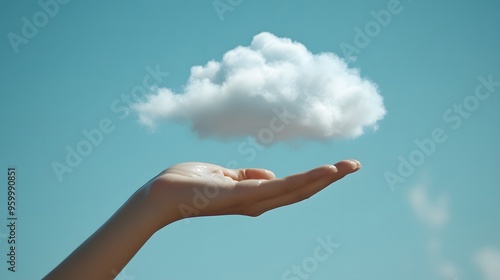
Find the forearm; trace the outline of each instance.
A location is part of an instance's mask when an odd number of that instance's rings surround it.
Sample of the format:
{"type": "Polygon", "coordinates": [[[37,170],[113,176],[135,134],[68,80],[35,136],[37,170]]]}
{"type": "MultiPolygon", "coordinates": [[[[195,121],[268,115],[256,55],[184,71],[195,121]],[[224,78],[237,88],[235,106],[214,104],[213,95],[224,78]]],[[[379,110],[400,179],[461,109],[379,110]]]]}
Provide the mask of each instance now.
{"type": "Polygon", "coordinates": [[[150,219],[151,215],[147,213],[148,209],[147,192],[144,188],[141,188],[102,226],[49,274],[43,279],[91,279],[95,280],[104,279],[108,280],[114,278],[154,233],[156,229],[150,219]]]}

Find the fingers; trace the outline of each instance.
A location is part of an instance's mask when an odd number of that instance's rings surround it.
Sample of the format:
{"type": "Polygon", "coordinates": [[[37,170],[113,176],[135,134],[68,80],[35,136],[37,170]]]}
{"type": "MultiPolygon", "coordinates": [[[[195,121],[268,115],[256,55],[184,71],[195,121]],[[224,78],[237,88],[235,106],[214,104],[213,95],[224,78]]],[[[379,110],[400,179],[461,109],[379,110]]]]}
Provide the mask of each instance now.
{"type": "Polygon", "coordinates": [[[258,189],[261,197],[260,201],[254,204],[251,211],[255,215],[259,215],[269,210],[301,201],[310,197],[323,189],[332,183],[343,178],[343,177],[360,169],[361,165],[358,161],[345,160],[334,165],[327,165],[319,167],[304,173],[297,174],[280,179],[270,180],[262,183],[258,189]]]}
{"type": "Polygon", "coordinates": [[[271,198],[271,197],[283,195],[291,193],[321,179],[322,182],[329,184],[360,168],[360,162],[348,160],[338,162],[334,165],[324,165],[306,172],[296,174],[282,178],[262,182],[262,190],[258,190],[262,193],[262,198],[271,198]]]}

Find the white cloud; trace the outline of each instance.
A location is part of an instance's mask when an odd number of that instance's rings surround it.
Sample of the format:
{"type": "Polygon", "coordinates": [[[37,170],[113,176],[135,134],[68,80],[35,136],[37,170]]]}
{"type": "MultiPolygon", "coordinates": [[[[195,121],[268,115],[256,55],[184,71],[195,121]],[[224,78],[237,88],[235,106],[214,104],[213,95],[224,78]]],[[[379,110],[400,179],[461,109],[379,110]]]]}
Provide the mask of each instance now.
{"type": "Polygon", "coordinates": [[[486,280],[500,280],[500,251],[490,248],[484,248],[486,249],[479,250],[476,254],[474,258],[475,262],[479,267],[483,274],[486,280]]]}
{"type": "Polygon", "coordinates": [[[429,195],[425,184],[421,183],[408,190],[408,197],[409,203],[416,216],[425,226],[431,230],[433,234],[428,241],[427,248],[429,259],[437,277],[444,280],[459,280],[459,270],[457,266],[443,255],[443,244],[441,238],[438,233],[445,226],[449,219],[448,201],[448,197],[445,193],[433,198],[429,195]]]}
{"type": "Polygon", "coordinates": [[[138,114],[140,123],[153,128],[161,120],[190,123],[193,130],[201,137],[215,137],[221,139],[251,135],[256,136],[262,129],[269,128],[275,132],[273,141],[282,141],[294,138],[322,139],[358,137],[368,128],[377,129],[377,123],[385,114],[385,109],[376,84],[361,77],[358,70],[349,68],[343,60],[333,53],[311,54],[304,45],[286,38],[279,38],[270,33],[264,32],[254,36],[250,46],[239,46],[224,54],[222,61],[210,61],[206,65],[192,67],[189,79],[181,92],[175,92],[167,88],[154,89],[145,101],[136,103],[133,107],[138,114]],[[281,122],[269,123],[276,115],[276,111],[283,111],[284,107],[293,119],[286,122],[284,130],[281,122]]]}
{"type": "Polygon", "coordinates": [[[424,186],[423,185],[419,185],[409,190],[408,195],[410,204],[417,217],[425,224],[430,228],[436,230],[441,229],[447,222],[449,217],[448,208],[448,198],[444,195],[439,196],[437,199],[432,200],[430,199],[424,186]]]}

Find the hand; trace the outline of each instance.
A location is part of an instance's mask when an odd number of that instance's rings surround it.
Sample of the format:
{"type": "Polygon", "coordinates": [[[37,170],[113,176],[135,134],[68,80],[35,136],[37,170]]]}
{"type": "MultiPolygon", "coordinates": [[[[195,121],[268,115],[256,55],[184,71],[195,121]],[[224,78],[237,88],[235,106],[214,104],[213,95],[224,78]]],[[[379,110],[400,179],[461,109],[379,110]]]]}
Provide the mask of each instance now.
{"type": "Polygon", "coordinates": [[[175,165],[163,171],[148,184],[148,199],[155,218],[157,230],[175,221],[190,217],[237,214],[255,217],[269,210],[301,201],[310,197],[332,183],[355,171],[359,170],[361,166],[359,162],[354,160],[345,160],[332,165],[324,165],[303,173],[297,174],[282,178],[276,178],[273,172],[267,170],[250,168],[244,169],[229,169],[213,164],[194,162],[183,163],[175,165]]]}
{"type": "Polygon", "coordinates": [[[262,169],[227,169],[216,165],[204,163],[184,163],[175,165],[162,172],[137,191],[110,219],[43,279],[110,279],[116,276],[137,252],[156,231],[175,221],[192,216],[228,215],[233,214],[257,216],[269,210],[306,199],[348,174],[357,171],[361,166],[359,162],[346,160],[333,165],[326,165],[301,173],[282,178],[276,178],[272,172],[262,169]]]}

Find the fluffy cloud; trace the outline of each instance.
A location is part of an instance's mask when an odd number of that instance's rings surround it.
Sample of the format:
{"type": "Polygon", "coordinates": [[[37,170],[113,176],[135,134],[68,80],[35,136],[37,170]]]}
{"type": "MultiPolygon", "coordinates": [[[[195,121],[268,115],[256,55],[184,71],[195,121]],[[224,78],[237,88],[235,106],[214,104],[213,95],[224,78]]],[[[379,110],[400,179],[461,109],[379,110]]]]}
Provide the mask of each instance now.
{"type": "Polygon", "coordinates": [[[144,101],[134,104],[133,108],[138,114],[140,123],[152,128],[160,121],[188,122],[196,133],[202,137],[214,137],[222,139],[252,135],[264,137],[265,131],[272,132],[273,141],[282,141],[294,138],[315,139],[352,138],[361,135],[367,128],[376,129],[378,123],[385,114],[385,109],[376,84],[361,77],[358,70],[350,68],[343,60],[333,53],[311,54],[304,45],[286,38],[279,38],[270,33],[264,32],[255,36],[249,46],[239,46],[224,54],[222,61],[210,61],[206,65],[192,67],[189,79],[181,92],[175,92],[167,88],[158,88],[153,90],[144,101]]]}

